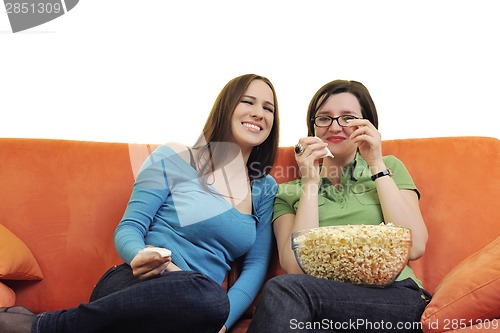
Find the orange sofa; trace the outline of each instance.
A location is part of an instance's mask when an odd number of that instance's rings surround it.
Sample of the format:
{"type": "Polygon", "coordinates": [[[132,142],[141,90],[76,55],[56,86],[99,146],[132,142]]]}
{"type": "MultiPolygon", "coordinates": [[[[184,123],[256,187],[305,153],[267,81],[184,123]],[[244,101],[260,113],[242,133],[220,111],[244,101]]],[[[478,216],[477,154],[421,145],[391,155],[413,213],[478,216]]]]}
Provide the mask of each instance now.
{"type": "MultiPolygon", "coordinates": [[[[110,266],[121,263],[113,245],[112,237],[115,227],[121,218],[130,195],[134,177],[142,162],[155,147],[151,145],[39,139],[0,139],[0,302],[24,305],[36,312],[72,307],[87,301],[95,283],[110,266]]],[[[426,255],[411,264],[426,289],[435,295],[423,316],[420,324],[425,332],[461,331],[488,332],[499,332],[500,310],[500,228],[500,142],[497,138],[477,137],[448,137],[441,138],[389,140],[383,142],[384,154],[394,154],[405,163],[422,194],[421,209],[429,231],[429,239],[426,255]]],[[[275,165],[271,173],[279,183],[298,177],[292,147],[282,147],[275,165]]],[[[255,306],[256,301],[233,328],[232,332],[245,332],[255,306]]],[[[275,252],[267,277],[283,274],[275,252]]],[[[239,274],[237,262],[223,284],[229,288],[239,274]]]]}

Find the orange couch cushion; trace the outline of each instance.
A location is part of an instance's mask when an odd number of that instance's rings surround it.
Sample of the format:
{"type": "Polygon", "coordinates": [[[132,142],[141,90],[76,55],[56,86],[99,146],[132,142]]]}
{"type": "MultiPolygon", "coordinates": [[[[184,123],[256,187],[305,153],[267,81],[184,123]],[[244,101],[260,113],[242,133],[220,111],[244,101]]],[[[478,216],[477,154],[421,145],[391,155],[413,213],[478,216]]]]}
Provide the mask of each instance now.
{"type": "Polygon", "coordinates": [[[4,284],[0,282],[0,307],[6,307],[13,306],[15,303],[16,297],[14,291],[10,288],[4,284]]]}
{"type": "Polygon", "coordinates": [[[449,273],[445,277],[437,287],[431,301],[424,312],[421,320],[424,332],[443,332],[467,326],[471,326],[500,317],[500,236],[497,239],[481,250],[465,259],[449,273]]]}
{"type": "Polygon", "coordinates": [[[0,279],[9,280],[39,280],[43,278],[42,273],[38,264],[32,253],[25,243],[4,226],[0,224],[0,279]]]}

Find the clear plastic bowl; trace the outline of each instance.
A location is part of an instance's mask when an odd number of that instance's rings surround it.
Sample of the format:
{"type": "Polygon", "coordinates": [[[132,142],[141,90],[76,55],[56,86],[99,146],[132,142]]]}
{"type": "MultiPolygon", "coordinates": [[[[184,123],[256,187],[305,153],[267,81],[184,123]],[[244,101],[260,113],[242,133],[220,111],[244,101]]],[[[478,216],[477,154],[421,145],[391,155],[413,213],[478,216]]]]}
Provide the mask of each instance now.
{"type": "Polygon", "coordinates": [[[408,263],[410,250],[412,243],[410,229],[394,226],[390,224],[382,225],[350,225],[322,227],[304,230],[292,234],[292,246],[297,260],[301,268],[305,273],[316,277],[359,285],[378,287],[384,287],[390,285],[397,277],[408,263]]]}

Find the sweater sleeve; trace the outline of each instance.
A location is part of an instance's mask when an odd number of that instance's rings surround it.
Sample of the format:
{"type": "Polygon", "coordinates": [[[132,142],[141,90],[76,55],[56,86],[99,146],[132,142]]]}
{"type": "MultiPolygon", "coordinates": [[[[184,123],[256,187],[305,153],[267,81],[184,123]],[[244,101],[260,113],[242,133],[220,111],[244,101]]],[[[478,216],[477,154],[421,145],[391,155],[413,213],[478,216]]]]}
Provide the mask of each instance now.
{"type": "Polygon", "coordinates": [[[229,329],[252,303],[261,287],[265,278],[270,260],[273,235],[271,221],[274,199],[277,189],[276,181],[270,176],[254,181],[259,183],[252,191],[253,202],[255,206],[255,213],[258,218],[256,238],[255,242],[251,249],[244,257],[241,274],[233,286],[229,289],[228,294],[230,302],[230,313],[225,325],[229,329]]]}
{"type": "Polygon", "coordinates": [[[114,242],[118,253],[123,260],[129,264],[139,251],[146,246],[144,238],[152,222],[155,215],[167,196],[169,195],[170,191],[167,181],[165,166],[165,160],[168,156],[164,150],[159,148],[144,162],[139,172],[129,201],[123,216],[114,233],[114,242]]]}

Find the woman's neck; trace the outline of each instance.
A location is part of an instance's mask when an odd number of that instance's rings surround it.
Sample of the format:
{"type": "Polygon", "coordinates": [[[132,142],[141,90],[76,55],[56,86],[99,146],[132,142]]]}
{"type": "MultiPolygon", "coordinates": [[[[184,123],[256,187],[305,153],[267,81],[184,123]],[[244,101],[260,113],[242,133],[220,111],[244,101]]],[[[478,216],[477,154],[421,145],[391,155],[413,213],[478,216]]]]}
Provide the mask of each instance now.
{"type": "Polygon", "coordinates": [[[222,163],[212,173],[214,180],[212,184],[217,191],[225,197],[232,206],[242,213],[247,214],[252,213],[251,191],[247,167],[246,166],[247,159],[240,153],[235,157],[224,159],[222,163]]]}
{"type": "Polygon", "coordinates": [[[249,149],[245,149],[240,147],[241,155],[242,158],[245,166],[246,166],[251,153],[253,149],[254,148],[249,149]]]}

